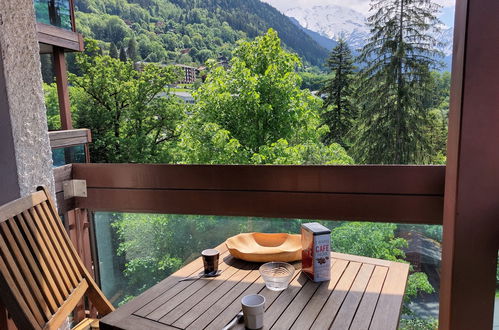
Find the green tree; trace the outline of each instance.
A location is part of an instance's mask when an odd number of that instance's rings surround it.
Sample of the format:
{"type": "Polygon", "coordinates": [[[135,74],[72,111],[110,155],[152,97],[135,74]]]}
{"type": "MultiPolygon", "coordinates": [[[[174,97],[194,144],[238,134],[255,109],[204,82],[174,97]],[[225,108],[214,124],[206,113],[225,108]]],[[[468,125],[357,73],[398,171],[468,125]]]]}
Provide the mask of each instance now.
{"type": "Polygon", "coordinates": [[[427,105],[430,109],[429,114],[430,123],[425,130],[427,136],[430,144],[429,152],[427,154],[427,162],[438,164],[446,164],[448,127],[448,120],[450,93],[450,72],[445,72],[441,73],[437,72],[432,72],[432,87],[430,88],[431,92],[427,101],[427,105]]]}
{"type": "Polygon", "coordinates": [[[266,35],[257,38],[252,42],[241,42],[233,54],[229,70],[211,63],[209,74],[205,82],[194,95],[197,101],[191,117],[178,129],[181,135],[177,161],[187,163],[217,163],[221,162],[266,164],[279,163],[285,164],[328,163],[348,164],[352,160],[338,144],[325,147],[320,140],[328,128],[320,125],[320,113],[321,100],[313,95],[307,90],[300,90],[301,79],[294,69],[302,64],[297,56],[284,51],[277,33],[271,29],[266,35]]]}
{"type": "Polygon", "coordinates": [[[116,59],[118,59],[120,54],[119,55],[118,49],[114,43],[111,43],[109,54],[110,57],[116,59]]]}
{"type": "Polygon", "coordinates": [[[123,62],[126,62],[128,60],[126,51],[123,46],[122,48],[121,46],[119,53],[119,60],[123,62]]]}
{"type": "Polygon", "coordinates": [[[129,40],[128,44],[127,53],[128,58],[135,62],[139,60],[138,49],[138,45],[136,40],[135,37],[133,37],[129,40]]]}
{"type": "Polygon", "coordinates": [[[302,83],[301,88],[304,89],[308,89],[311,91],[316,91],[320,90],[323,86],[325,81],[327,80],[329,76],[323,73],[309,72],[299,72],[299,74],[302,79],[302,83]]]}
{"type": "Polygon", "coordinates": [[[339,39],[336,47],[333,49],[327,62],[327,66],[332,74],[331,78],[326,81],[324,87],[320,90],[320,94],[325,96],[323,107],[324,110],[323,115],[324,123],[328,126],[330,130],[324,137],[324,142],[328,144],[336,142],[343,146],[347,146],[346,137],[354,122],[355,116],[355,112],[351,100],[353,90],[354,62],[350,49],[344,39],[339,39]]]}
{"type": "MultiPolygon", "coordinates": [[[[181,102],[168,94],[165,86],[177,80],[178,70],[172,67],[161,67],[151,64],[144,67],[142,71],[135,71],[131,61],[123,62],[107,56],[90,56],[82,52],[75,58],[83,76],[70,75],[70,81],[74,87],[71,91],[73,95],[73,103],[77,105],[76,120],[77,126],[91,129],[96,141],[90,145],[93,162],[167,162],[171,160],[168,146],[175,143],[177,137],[174,131],[176,124],[184,118],[184,110],[181,102]]],[[[89,53],[95,53],[96,43],[89,40],[85,43],[89,49],[89,53]]]]}
{"type": "Polygon", "coordinates": [[[427,160],[425,155],[432,152],[430,143],[424,129],[429,123],[428,108],[425,104],[432,84],[430,70],[438,65],[437,57],[441,54],[435,48],[438,44],[430,32],[438,29],[438,20],[436,16],[440,7],[429,0],[372,0],[371,7],[374,13],[368,20],[372,36],[362,50],[360,59],[364,64],[361,74],[361,81],[357,96],[360,114],[356,129],[357,133],[352,149],[357,160],[362,163],[391,163],[398,164],[423,163],[427,160]]]}

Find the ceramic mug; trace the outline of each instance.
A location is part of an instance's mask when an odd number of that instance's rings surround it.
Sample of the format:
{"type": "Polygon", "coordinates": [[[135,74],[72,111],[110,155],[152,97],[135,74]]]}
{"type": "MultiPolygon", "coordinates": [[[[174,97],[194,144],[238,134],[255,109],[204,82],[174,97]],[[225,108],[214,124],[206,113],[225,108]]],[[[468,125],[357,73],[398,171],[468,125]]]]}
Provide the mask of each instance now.
{"type": "Polygon", "coordinates": [[[244,320],[246,328],[251,329],[258,329],[263,328],[264,324],[263,319],[264,321],[265,297],[256,293],[252,295],[244,296],[241,301],[244,316],[244,320]]]}

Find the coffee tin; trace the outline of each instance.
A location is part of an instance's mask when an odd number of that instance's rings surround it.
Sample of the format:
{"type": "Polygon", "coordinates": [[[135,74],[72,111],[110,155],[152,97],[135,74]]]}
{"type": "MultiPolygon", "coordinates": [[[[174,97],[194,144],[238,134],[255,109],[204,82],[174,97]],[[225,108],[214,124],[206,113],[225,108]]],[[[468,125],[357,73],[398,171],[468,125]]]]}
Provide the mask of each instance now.
{"type": "Polygon", "coordinates": [[[331,244],[330,237],[331,231],[324,226],[318,223],[308,223],[302,225],[301,230],[302,252],[302,270],[309,278],[315,282],[330,281],[331,265],[331,244]]]}

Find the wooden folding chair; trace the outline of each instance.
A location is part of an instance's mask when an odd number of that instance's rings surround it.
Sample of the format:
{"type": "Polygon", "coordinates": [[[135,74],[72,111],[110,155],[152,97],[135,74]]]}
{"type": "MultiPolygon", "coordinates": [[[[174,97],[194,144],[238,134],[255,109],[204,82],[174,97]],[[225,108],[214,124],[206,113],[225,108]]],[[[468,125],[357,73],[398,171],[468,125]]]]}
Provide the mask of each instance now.
{"type": "MultiPolygon", "coordinates": [[[[58,329],[81,300],[86,296],[101,316],[108,314],[114,309],[98,287],[79,257],[68,236],[58,215],[54,204],[45,188],[41,187],[32,195],[12,202],[0,207],[0,298],[20,330],[41,329],[58,329]]],[[[86,319],[73,329],[89,329],[91,325],[98,326],[98,320],[86,319]]]]}

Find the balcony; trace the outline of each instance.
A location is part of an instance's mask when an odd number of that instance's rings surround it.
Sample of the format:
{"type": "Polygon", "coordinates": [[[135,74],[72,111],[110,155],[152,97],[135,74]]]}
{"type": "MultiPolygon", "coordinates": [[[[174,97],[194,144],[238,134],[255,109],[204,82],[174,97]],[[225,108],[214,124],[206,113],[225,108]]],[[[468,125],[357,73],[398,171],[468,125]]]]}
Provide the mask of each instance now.
{"type": "Polygon", "coordinates": [[[53,46],[63,48],[69,51],[83,51],[83,39],[82,35],[76,32],[76,28],[74,22],[74,5],[72,0],[34,0],[34,4],[37,22],[38,38],[40,45],[40,53],[53,53],[53,46]]]}
{"type": "MultiPolygon", "coordinates": [[[[412,243],[400,248],[416,270],[424,272],[433,279],[439,279],[440,262],[438,245],[432,242],[441,240],[441,224],[444,228],[444,237],[442,264],[442,282],[431,283],[440,293],[440,326],[444,329],[484,328],[492,323],[493,305],[493,273],[497,256],[497,197],[498,193],[497,122],[497,81],[497,46],[485,45],[484,23],[494,26],[496,21],[486,6],[463,2],[459,3],[451,110],[448,166],[195,166],[116,164],[70,164],[54,169],[55,185],[60,211],[64,216],[65,225],[88,269],[92,270],[111,300],[117,304],[142,291],[193,258],[200,249],[217,243],[240,231],[295,231],[301,221],[320,220],[334,230],[352,221],[386,224],[393,229],[393,239],[403,238],[412,243]],[[64,196],[64,181],[85,180],[88,197],[64,196]],[[168,251],[168,258],[153,260],[152,267],[142,261],[152,259],[146,254],[155,250],[168,251]],[[153,275],[137,279],[137,275],[146,274],[140,267],[152,270],[153,275]],[[135,278],[130,276],[135,266],[135,278]]],[[[15,150],[19,141],[10,135],[3,139],[13,165],[6,172],[9,179],[17,175],[16,152],[23,153],[22,147],[15,150]]],[[[73,143],[57,142],[67,139],[61,136],[52,138],[52,147],[72,147],[73,143]]],[[[369,242],[350,239],[346,242],[352,247],[369,242]]],[[[78,135],[78,145],[85,145],[90,139],[78,135]]],[[[4,97],[1,105],[9,110],[8,98],[4,97]]],[[[0,75],[0,88],[4,88],[4,75],[0,75]]],[[[18,183],[6,182],[7,190],[18,183]]],[[[489,0],[489,8],[497,8],[496,4],[489,0]]],[[[342,232],[338,230],[336,242],[340,241],[342,232]]],[[[15,111],[3,112],[15,116],[15,111]]],[[[0,314],[0,325],[5,320],[0,314]]],[[[73,158],[64,161],[74,163],[73,158]]]]}
{"type": "MultiPolygon", "coordinates": [[[[59,180],[86,180],[88,197],[67,199],[58,198],[59,206],[67,210],[85,210],[89,217],[67,213],[66,224],[76,244],[87,258],[86,263],[92,265],[97,279],[108,298],[117,306],[142,292],[196,258],[201,250],[221,244],[229,237],[241,232],[281,232],[298,233],[301,223],[320,220],[339,237],[356,226],[349,221],[358,221],[365,226],[360,230],[379,229],[394,233],[396,238],[407,239],[408,245],[400,248],[413,266],[414,271],[426,275],[435,290],[411,298],[410,306],[426,317],[438,319],[438,304],[441,232],[445,167],[435,166],[195,166],[124,164],[73,164],[63,177],[56,175],[59,180]]],[[[333,235],[333,245],[340,252],[363,254],[372,257],[365,242],[358,243],[357,250],[350,250],[348,245],[335,240],[333,235]]],[[[353,241],[360,232],[354,232],[349,239],[353,241]]],[[[383,241],[390,242],[390,238],[384,236],[383,241]]]]}

